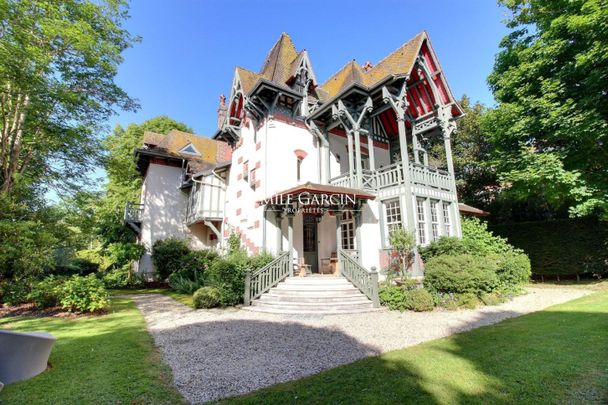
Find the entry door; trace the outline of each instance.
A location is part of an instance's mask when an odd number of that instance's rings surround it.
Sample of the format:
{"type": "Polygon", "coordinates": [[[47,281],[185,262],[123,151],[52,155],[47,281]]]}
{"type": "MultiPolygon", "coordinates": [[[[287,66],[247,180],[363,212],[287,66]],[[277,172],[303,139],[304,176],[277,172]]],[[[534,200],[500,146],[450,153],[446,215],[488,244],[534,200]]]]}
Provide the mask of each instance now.
{"type": "Polygon", "coordinates": [[[311,271],[314,273],[318,273],[318,255],[317,248],[318,250],[317,235],[317,222],[315,217],[310,215],[304,215],[303,220],[303,250],[305,263],[311,266],[311,271]]]}

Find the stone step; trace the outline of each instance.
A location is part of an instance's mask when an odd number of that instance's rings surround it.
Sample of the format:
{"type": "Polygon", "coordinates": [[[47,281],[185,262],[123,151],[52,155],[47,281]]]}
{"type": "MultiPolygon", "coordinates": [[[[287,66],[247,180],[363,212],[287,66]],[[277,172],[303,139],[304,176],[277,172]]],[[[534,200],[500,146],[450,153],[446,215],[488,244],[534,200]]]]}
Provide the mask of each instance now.
{"type": "Polygon", "coordinates": [[[345,302],[301,302],[265,301],[255,300],[252,304],[256,306],[261,306],[285,309],[302,310],[337,310],[347,308],[351,309],[362,308],[372,308],[372,302],[366,299],[367,300],[355,303],[345,302]]]}
{"type": "Polygon", "coordinates": [[[326,285],[343,284],[350,284],[346,278],[340,277],[341,278],[335,277],[288,277],[283,283],[290,284],[322,284],[326,285]]]}
{"type": "Polygon", "coordinates": [[[373,307],[365,308],[332,310],[322,309],[313,311],[309,310],[303,310],[283,309],[261,306],[253,306],[243,307],[242,309],[247,311],[285,315],[302,315],[319,316],[334,315],[357,314],[361,313],[382,311],[382,308],[371,308],[373,307]]]}
{"type": "Polygon", "coordinates": [[[293,295],[278,295],[270,293],[262,295],[259,300],[261,302],[312,302],[325,303],[330,305],[336,302],[359,303],[365,303],[370,301],[366,297],[359,294],[336,296],[314,295],[316,296],[304,295],[297,296],[293,295]]]}
{"type": "Polygon", "coordinates": [[[285,283],[280,283],[274,287],[275,289],[288,290],[328,290],[326,291],[335,290],[345,290],[357,288],[350,284],[339,284],[334,285],[314,284],[301,284],[293,283],[289,284],[285,283]]]}
{"type": "Polygon", "coordinates": [[[355,288],[335,290],[319,289],[289,289],[273,288],[266,294],[271,293],[274,295],[280,295],[287,296],[291,295],[296,296],[310,296],[314,297],[321,296],[345,296],[358,295],[362,293],[359,290],[355,288]]]}

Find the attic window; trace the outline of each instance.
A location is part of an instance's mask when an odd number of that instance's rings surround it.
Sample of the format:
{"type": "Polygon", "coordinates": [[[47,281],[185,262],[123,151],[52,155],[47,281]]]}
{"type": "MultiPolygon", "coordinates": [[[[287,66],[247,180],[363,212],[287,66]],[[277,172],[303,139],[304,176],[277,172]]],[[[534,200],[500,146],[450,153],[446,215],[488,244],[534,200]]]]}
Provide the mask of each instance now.
{"type": "Polygon", "coordinates": [[[200,154],[196,148],[190,143],[184,147],[178,152],[182,153],[196,155],[200,155],[200,154]]]}
{"type": "Polygon", "coordinates": [[[294,104],[294,100],[291,98],[284,95],[281,95],[278,100],[278,105],[281,106],[285,107],[289,109],[292,109],[294,104]]]}

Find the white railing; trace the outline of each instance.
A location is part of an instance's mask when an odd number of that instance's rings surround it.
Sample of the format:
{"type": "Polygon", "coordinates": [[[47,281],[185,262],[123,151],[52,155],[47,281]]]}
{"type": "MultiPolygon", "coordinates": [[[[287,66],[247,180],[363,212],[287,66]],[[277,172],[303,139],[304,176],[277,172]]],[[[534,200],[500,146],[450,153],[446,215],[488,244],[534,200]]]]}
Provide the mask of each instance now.
{"type": "MultiPolygon", "coordinates": [[[[403,183],[403,164],[399,162],[381,168],[374,171],[368,170],[363,170],[362,183],[362,189],[373,191],[396,186],[403,183]]],[[[447,172],[413,163],[410,163],[409,168],[410,183],[432,188],[448,191],[452,191],[452,178],[447,172]]],[[[342,187],[354,187],[358,183],[350,178],[348,173],[346,173],[330,179],[329,184],[342,187]]]]}

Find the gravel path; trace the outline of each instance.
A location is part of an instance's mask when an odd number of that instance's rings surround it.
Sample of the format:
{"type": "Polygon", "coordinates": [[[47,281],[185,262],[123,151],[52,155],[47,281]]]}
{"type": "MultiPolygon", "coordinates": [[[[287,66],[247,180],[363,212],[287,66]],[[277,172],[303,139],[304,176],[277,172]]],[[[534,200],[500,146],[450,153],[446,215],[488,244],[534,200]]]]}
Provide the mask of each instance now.
{"type": "Polygon", "coordinates": [[[181,394],[193,404],[241,394],[281,382],[297,379],[365,357],[400,348],[498,322],[505,319],[536,311],[586,295],[591,291],[572,288],[529,288],[528,293],[500,306],[484,307],[474,310],[444,311],[440,310],[424,313],[384,311],[353,315],[311,316],[291,316],[259,313],[235,309],[193,310],[164,295],[151,294],[131,296],[145,317],[149,330],[173,372],[174,382],[181,394]]]}

